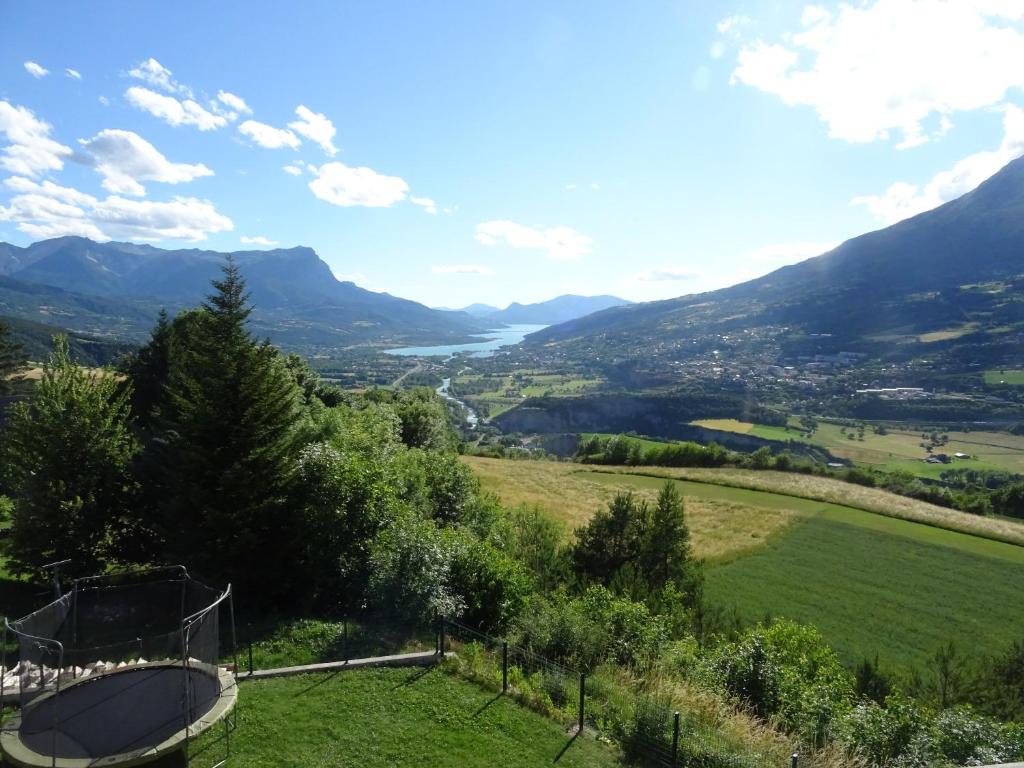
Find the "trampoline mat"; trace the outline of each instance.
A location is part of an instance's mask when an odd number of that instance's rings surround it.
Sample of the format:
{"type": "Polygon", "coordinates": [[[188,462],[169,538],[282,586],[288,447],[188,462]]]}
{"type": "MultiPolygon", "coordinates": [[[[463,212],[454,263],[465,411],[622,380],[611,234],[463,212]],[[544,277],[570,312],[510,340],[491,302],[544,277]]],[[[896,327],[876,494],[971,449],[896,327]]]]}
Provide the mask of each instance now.
{"type": "Polygon", "coordinates": [[[19,734],[21,742],[36,752],[61,758],[94,759],[151,749],[195,722],[212,709],[221,691],[217,677],[201,669],[184,669],[178,664],[130,668],[68,686],[57,696],[49,696],[27,707],[23,713],[19,734]],[[190,710],[186,715],[185,696],[186,683],[189,689],[190,710]]]}

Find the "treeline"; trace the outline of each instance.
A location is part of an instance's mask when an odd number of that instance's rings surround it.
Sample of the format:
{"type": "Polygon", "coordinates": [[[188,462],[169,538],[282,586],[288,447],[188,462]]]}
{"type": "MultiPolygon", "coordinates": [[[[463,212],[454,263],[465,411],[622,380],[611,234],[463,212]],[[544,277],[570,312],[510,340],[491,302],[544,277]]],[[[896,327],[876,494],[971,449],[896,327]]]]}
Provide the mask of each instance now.
{"type": "Polygon", "coordinates": [[[955,470],[942,473],[942,483],[925,482],[908,472],[859,467],[835,468],[784,452],[775,454],[766,446],[749,453],[731,451],[714,443],[707,445],[691,442],[659,443],[655,444],[625,435],[592,435],[580,441],[576,454],[576,459],[585,463],[636,466],[691,467],[733,467],[757,470],[772,470],[828,477],[859,485],[876,488],[930,503],[978,515],[996,514],[1024,519],[1024,477],[1010,473],[955,470]]]}

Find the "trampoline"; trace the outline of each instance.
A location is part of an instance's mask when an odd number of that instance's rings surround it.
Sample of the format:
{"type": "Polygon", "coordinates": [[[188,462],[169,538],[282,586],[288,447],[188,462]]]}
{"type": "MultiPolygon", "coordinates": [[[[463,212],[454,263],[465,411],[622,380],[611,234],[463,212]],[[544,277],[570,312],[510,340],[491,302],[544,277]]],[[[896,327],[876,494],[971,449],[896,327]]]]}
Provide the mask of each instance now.
{"type": "Polygon", "coordinates": [[[188,763],[190,742],[219,722],[224,724],[222,735],[205,744],[204,750],[222,743],[223,755],[214,765],[223,765],[230,754],[230,734],[236,724],[232,715],[237,693],[234,666],[219,667],[220,610],[228,612],[232,653],[235,642],[230,586],[220,593],[192,579],[182,566],[166,571],[79,580],[53,603],[18,621],[5,623],[5,631],[18,640],[19,660],[15,667],[1,669],[0,696],[15,688],[21,712],[5,720],[0,736],[0,749],[9,763],[28,768],[75,768],[140,765],[176,753],[181,763],[188,763]]]}

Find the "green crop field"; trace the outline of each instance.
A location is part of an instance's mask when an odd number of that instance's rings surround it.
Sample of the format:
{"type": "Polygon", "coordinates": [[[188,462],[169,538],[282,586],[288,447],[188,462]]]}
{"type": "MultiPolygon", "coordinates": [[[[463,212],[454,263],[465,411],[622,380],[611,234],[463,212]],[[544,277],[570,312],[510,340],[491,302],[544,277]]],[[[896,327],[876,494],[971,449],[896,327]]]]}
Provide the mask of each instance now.
{"type": "Polygon", "coordinates": [[[984,380],[987,385],[999,385],[1024,386],[1024,370],[1012,369],[1004,370],[989,370],[984,372],[984,380]]]}
{"type": "MultiPolygon", "coordinates": [[[[521,768],[555,764],[577,768],[620,765],[612,749],[586,735],[572,740],[556,722],[441,669],[402,668],[324,673],[241,683],[239,694],[239,727],[231,737],[232,764],[254,768],[308,768],[312,766],[359,766],[363,768],[389,768],[393,766],[435,766],[439,768],[480,768],[498,765],[521,768]]],[[[204,766],[212,763],[218,744],[200,754],[194,764],[204,766]]]]}
{"type": "Polygon", "coordinates": [[[924,664],[941,645],[953,639],[966,656],[996,652],[1024,634],[1024,617],[1020,610],[1019,584],[1024,583],[1024,564],[947,545],[866,528],[825,517],[812,517],[795,523],[781,536],[746,557],[709,569],[706,589],[710,601],[725,608],[736,607],[743,618],[751,622],[766,615],[783,616],[816,625],[848,664],[877,654],[884,663],[894,666],[924,664]]]}
{"type": "Polygon", "coordinates": [[[631,491],[651,500],[667,478],[653,473],[693,476],[677,481],[685,500],[696,554],[707,559],[707,593],[711,602],[753,623],[767,615],[785,616],[817,625],[846,661],[853,663],[875,653],[890,666],[925,663],[940,643],[953,639],[966,654],[996,653],[1024,634],[1024,612],[1020,612],[1019,584],[1024,583],[1024,547],[1006,541],[1020,541],[1020,526],[942,509],[880,491],[828,479],[769,472],[635,468],[626,473],[625,468],[589,468],[563,463],[508,461],[466,457],[485,485],[507,503],[537,503],[557,519],[580,525],[616,492],[631,491]]]}

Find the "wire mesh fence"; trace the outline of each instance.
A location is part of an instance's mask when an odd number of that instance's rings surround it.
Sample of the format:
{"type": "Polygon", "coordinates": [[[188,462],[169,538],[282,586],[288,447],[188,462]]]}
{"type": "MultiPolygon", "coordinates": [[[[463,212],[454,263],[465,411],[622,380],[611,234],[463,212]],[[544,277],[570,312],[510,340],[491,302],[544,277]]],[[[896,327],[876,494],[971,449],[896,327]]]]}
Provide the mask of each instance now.
{"type": "MultiPolygon", "coordinates": [[[[483,651],[490,655],[496,678],[500,671],[501,690],[516,692],[517,681],[526,681],[531,690],[540,691],[555,708],[572,714],[573,723],[577,728],[592,727],[596,730],[609,729],[632,764],[662,768],[782,768],[777,756],[745,749],[693,718],[671,708],[664,698],[640,692],[631,696],[627,712],[618,712],[614,718],[608,714],[610,693],[597,678],[448,618],[440,620],[438,651],[453,650],[472,657],[483,651]]],[[[797,762],[786,760],[785,765],[796,768],[797,762]]]]}

